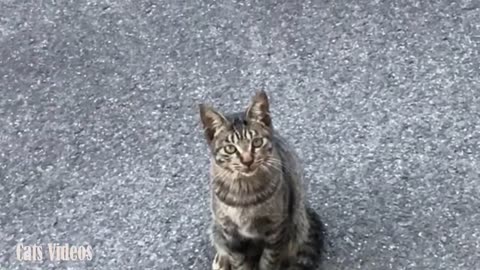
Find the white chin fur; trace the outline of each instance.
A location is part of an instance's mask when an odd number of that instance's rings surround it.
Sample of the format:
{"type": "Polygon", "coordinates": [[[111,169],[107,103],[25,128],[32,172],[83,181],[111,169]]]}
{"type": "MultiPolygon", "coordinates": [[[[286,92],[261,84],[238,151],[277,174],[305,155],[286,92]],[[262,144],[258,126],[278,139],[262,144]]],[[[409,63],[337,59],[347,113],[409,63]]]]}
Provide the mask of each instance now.
{"type": "Polygon", "coordinates": [[[259,168],[257,168],[251,171],[246,172],[248,171],[246,171],[238,172],[241,174],[245,176],[252,176],[257,172],[259,168]]]}

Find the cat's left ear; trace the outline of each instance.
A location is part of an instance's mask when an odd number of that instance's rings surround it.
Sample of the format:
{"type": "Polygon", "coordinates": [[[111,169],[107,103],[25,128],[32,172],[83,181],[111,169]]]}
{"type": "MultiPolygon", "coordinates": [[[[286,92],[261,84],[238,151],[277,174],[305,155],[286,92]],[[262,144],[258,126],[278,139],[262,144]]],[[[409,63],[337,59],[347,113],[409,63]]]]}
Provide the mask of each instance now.
{"type": "Polygon", "coordinates": [[[246,117],[251,120],[255,121],[269,128],[273,127],[270,115],[269,104],[268,96],[264,90],[261,90],[256,93],[246,111],[246,117]]]}
{"type": "Polygon", "coordinates": [[[225,128],[228,122],[224,116],[220,113],[210,106],[203,104],[199,104],[199,109],[201,121],[204,129],[205,137],[208,143],[211,143],[221,130],[225,128]]]}

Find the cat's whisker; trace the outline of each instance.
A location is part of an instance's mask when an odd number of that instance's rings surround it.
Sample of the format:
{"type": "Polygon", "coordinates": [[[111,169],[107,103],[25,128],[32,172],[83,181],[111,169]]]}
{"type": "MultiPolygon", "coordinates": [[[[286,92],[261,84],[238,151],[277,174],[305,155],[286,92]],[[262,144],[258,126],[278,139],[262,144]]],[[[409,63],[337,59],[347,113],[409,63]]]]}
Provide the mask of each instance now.
{"type": "Polygon", "coordinates": [[[281,168],[281,165],[273,163],[267,163],[269,166],[270,167],[277,170],[281,170],[282,166],[281,168]]]}
{"type": "Polygon", "coordinates": [[[265,163],[269,165],[271,167],[277,170],[278,170],[282,171],[281,170],[283,166],[284,165],[278,162],[273,161],[269,159],[269,161],[268,159],[265,163]]]}
{"type": "Polygon", "coordinates": [[[272,163],[269,164],[274,164],[278,165],[286,170],[286,171],[291,172],[291,171],[290,167],[285,165],[281,160],[277,159],[274,159],[272,158],[268,160],[272,163]]]}

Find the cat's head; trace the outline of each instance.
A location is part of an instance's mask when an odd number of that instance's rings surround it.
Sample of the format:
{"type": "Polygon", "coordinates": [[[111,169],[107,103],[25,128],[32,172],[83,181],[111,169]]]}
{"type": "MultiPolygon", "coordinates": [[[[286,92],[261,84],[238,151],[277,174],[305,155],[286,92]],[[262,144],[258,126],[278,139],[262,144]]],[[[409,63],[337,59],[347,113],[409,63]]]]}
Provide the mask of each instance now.
{"type": "Polygon", "coordinates": [[[204,129],[205,138],[211,150],[211,152],[217,165],[226,170],[232,172],[237,172],[244,175],[252,175],[260,168],[267,168],[275,162],[273,150],[272,136],[273,128],[269,108],[269,99],[264,91],[257,92],[244,112],[226,115],[209,106],[202,104],[199,105],[201,121],[204,129]]]}

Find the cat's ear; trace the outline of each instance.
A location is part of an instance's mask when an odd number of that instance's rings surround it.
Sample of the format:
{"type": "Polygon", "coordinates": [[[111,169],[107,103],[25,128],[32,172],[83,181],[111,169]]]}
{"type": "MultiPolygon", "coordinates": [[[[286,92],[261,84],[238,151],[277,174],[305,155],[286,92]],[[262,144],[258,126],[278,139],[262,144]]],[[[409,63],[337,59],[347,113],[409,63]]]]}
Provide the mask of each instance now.
{"type": "Polygon", "coordinates": [[[228,121],[226,119],[223,115],[210,106],[203,104],[199,104],[199,108],[200,116],[206,138],[209,144],[219,132],[226,127],[228,121]]]}
{"type": "Polygon", "coordinates": [[[268,97],[265,91],[261,90],[256,93],[246,111],[246,115],[247,119],[255,121],[260,123],[270,128],[272,125],[269,108],[269,102],[268,97]]]}

